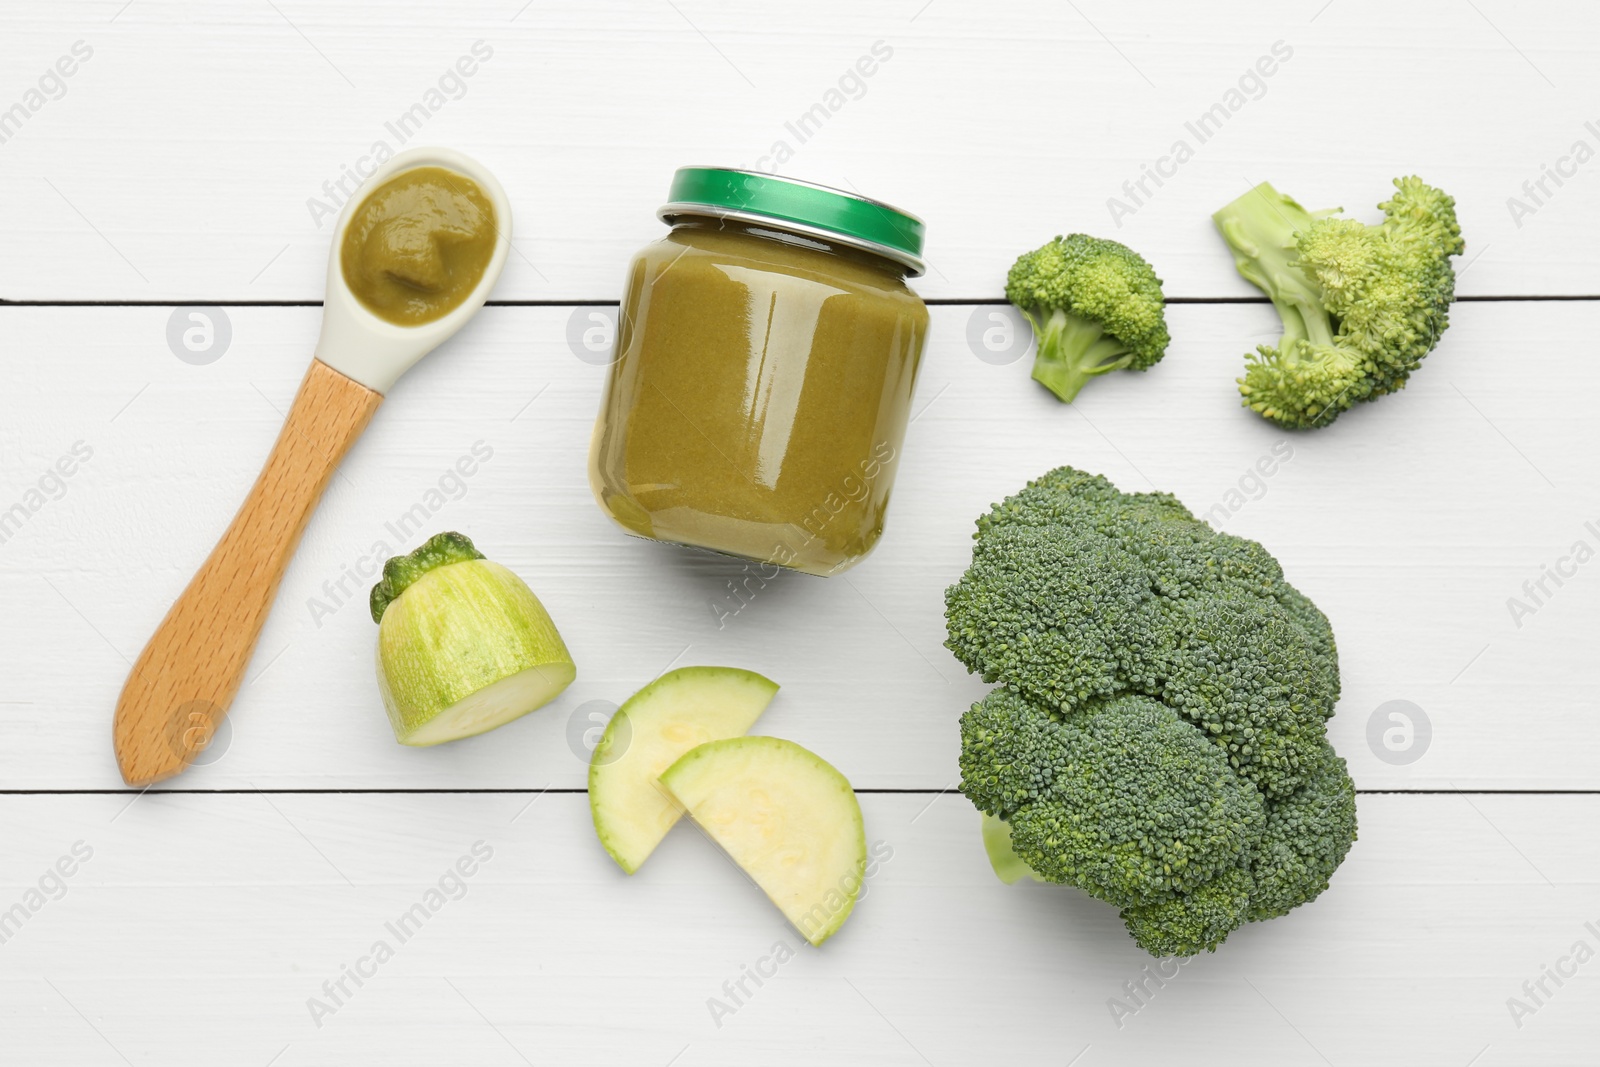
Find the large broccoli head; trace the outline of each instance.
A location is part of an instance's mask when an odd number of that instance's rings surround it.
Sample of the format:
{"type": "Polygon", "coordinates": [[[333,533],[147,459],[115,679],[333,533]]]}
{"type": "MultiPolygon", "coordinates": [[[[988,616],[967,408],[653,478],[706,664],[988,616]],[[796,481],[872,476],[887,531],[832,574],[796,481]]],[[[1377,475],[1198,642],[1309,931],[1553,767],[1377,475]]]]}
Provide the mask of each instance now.
{"type": "Polygon", "coordinates": [[[1464,250],[1452,197],[1414,177],[1395,179],[1396,195],[1379,206],[1385,217],[1377,226],[1332,216],[1335,212],[1311,212],[1267,183],[1261,184],[1214,214],[1215,223],[1234,253],[1238,272],[1269,295],[1283,322],[1284,334],[1276,346],[1263,345],[1246,357],[1246,375],[1238,381],[1245,405],[1288,428],[1324,427],[1350,406],[1399,390],[1446,330],[1456,276],[1450,259],[1464,250]]]}
{"type": "Polygon", "coordinates": [[[1148,262],[1133,250],[1117,242],[1073,233],[1020,256],[1008,272],[1005,295],[1029,320],[1036,334],[1037,351],[1032,377],[1068,403],[1091,378],[1119,369],[1147,369],[1162,359],[1170,339],[1165,321],[1162,283],[1148,262]]]}
{"type": "Polygon", "coordinates": [[[1277,916],[1319,894],[1355,837],[1353,785],[1326,741],[1325,724],[1338,698],[1337,654],[1330,625],[1310,601],[1287,584],[1276,561],[1259,544],[1215,532],[1168,494],[1123,494],[1101,477],[1063,467],[1044,476],[979,519],[971,567],[947,593],[948,646],[969,669],[1001,685],[962,718],[961,789],[979,809],[1008,822],[1014,855],[1043,880],[1075,885],[1119,907],[1136,941],[1157,955],[1213,949],[1237,924],[1277,916]]]}

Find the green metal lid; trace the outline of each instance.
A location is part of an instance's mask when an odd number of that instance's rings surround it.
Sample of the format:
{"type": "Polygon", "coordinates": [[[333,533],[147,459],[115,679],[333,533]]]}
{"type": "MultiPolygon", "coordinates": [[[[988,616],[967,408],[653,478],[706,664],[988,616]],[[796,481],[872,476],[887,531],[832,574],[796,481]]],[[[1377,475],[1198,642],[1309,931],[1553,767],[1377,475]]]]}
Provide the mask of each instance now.
{"type": "Polygon", "coordinates": [[[889,205],[857,194],[809,182],[746,170],[697,166],[677,169],[669,193],[669,202],[657,212],[664,222],[687,213],[759,223],[778,222],[782,230],[812,235],[882,255],[905,266],[911,276],[921,275],[925,268],[921,257],[925,228],[922,219],[889,205]]]}

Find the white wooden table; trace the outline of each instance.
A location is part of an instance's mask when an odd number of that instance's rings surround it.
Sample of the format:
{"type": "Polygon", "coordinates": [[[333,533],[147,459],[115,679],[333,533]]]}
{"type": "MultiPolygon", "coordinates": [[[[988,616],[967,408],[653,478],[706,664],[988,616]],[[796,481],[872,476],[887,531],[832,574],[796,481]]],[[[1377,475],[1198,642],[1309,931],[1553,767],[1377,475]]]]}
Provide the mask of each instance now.
{"type": "Polygon", "coordinates": [[[1600,527],[1598,162],[1571,153],[1600,148],[1600,15],[1581,2],[980,2],[966,0],[744,6],[723,0],[377,2],[106,0],[40,5],[7,0],[0,26],[0,133],[0,511],[21,502],[27,517],[0,544],[0,918],[0,1061],[9,1064],[979,1064],[1504,1065],[1600,1063],[1600,699],[1600,564],[1583,564],[1520,619],[1507,603],[1600,527]],[[1208,215],[1257,180],[1371,218],[1392,176],[1415,172],[1456,195],[1468,245],[1451,332],[1405,392],[1289,442],[1294,455],[1219,522],[1267,544],[1336,624],[1346,691],[1331,733],[1360,786],[1361,837],[1325,898],[1188,964],[1117,1024],[1108,1005],[1147,964],[1109,908],[1072,891],[995,881],[956,781],[957,716],[985,690],[943,650],[942,590],[964,567],[972,518],[1033,475],[1066,462],[1212,510],[1285,435],[1238,408],[1232,382],[1246,349],[1275,336],[1273,312],[1235,274],[1208,215]],[[611,313],[627,255],[661,231],[652,214],[678,164],[776,165],[776,170],[885,197],[927,218],[934,325],[887,536],[873,559],[837,581],[786,577],[735,600],[733,564],[622,537],[591,503],[583,462],[604,368],[568,337],[611,313]],[[142,796],[121,786],[110,748],[110,712],[130,661],[229,518],[275,434],[314,343],[336,183],[410,114],[412,142],[456,145],[495,167],[517,207],[517,242],[493,308],[397,387],[335,481],[290,571],[226,733],[198,768],[142,796]],[[872,838],[892,849],[846,930],[815,952],[692,830],[677,831],[636,878],[624,879],[595,844],[586,806],[584,734],[609,707],[671,664],[747,665],[784,685],[760,728],[814,748],[854,780],[872,838]],[[395,746],[376,697],[365,596],[372,558],[403,548],[384,525],[418,503],[527,577],[561,623],[580,679],[550,707],[491,735],[429,751],[395,746]],[[1011,257],[1070,229],[1112,235],[1142,250],[1166,278],[1174,345],[1157,369],[1097,382],[1069,409],[967,339],[992,321],[1011,257]],[[343,976],[477,842],[492,858],[361,984],[343,976]],[[196,305],[231,335],[220,359],[180,361],[166,339],[175,308],[196,305]],[[1368,738],[1406,700],[1432,725],[1398,758],[1368,738]],[[736,1002],[725,989],[782,943],[798,953],[736,1002]],[[470,479],[431,488],[478,441],[493,454],[470,479]],[[1139,179],[1183,138],[1194,151],[1160,186],[1139,179]],[[1240,106],[1201,144],[1186,125],[1230,98],[1240,106]],[[826,112],[802,142],[789,127],[820,102],[826,112]],[[1272,76],[1231,89],[1278,45],[1272,76]],[[845,76],[878,47],[871,77],[845,76]]]}

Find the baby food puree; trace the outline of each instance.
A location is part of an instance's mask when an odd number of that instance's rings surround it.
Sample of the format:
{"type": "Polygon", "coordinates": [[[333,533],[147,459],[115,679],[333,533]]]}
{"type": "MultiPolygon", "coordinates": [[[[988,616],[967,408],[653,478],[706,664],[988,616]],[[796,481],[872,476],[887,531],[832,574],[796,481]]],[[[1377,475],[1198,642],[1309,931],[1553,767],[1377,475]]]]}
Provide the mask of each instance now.
{"type": "Polygon", "coordinates": [[[426,166],[402,171],[377,188],[357,207],[346,229],[341,252],[341,268],[348,287],[364,307],[386,321],[405,327],[436,321],[462,304],[477,286],[492,259],[497,239],[494,207],[473,180],[443,167],[426,166]]]}

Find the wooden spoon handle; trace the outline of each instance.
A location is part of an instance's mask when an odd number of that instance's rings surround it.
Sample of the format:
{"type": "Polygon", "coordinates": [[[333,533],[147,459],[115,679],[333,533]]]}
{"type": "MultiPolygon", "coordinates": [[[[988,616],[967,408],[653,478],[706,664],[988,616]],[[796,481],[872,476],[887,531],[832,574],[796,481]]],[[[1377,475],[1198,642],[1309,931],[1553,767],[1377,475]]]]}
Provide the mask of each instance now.
{"type": "Polygon", "coordinates": [[[283,575],[311,515],[342,457],[363,431],[383,397],[314,359],[263,469],[226,532],[165,617],[135,663],[119,698],[114,719],[114,748],[122,776],[129,785],[146,785],[182,772],[210,740],[236,694],[283,575]]]}

